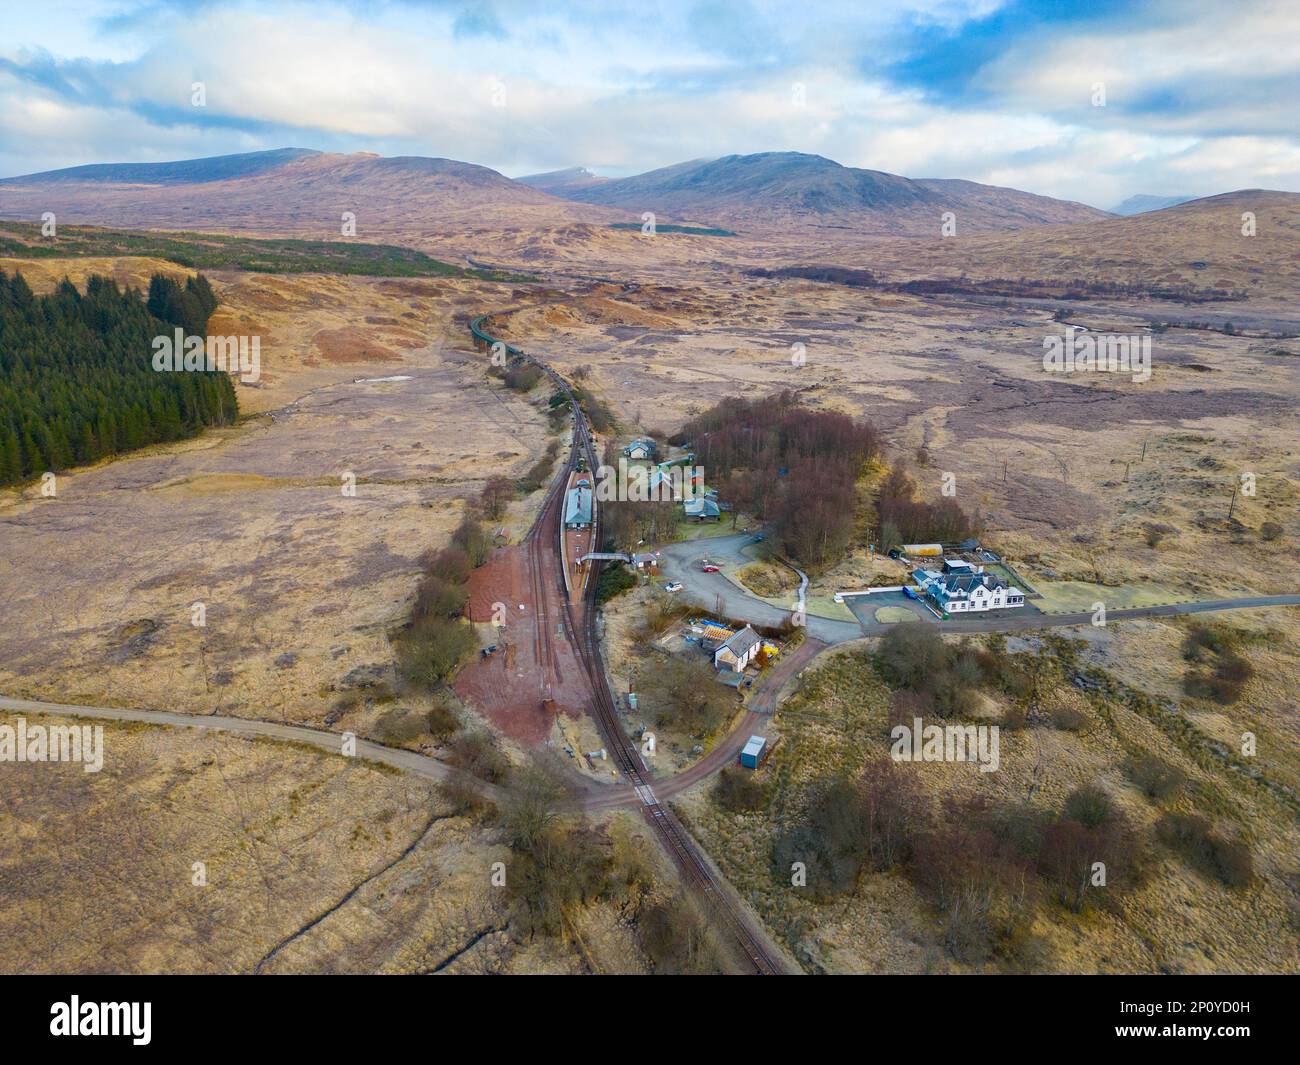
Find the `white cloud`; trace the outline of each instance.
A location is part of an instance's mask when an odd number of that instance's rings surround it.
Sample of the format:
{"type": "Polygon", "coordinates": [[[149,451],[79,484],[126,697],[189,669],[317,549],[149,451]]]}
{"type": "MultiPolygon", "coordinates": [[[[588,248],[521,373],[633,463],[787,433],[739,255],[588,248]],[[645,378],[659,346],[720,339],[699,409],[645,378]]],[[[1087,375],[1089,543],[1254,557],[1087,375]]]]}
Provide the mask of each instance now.
{"type": "Polygon", "coordinates": [[[666,1],[650,12],[642,5],[580,5],[573,11],[499,4],[494,15],[503,35],[454,36],[460,5],[227,4],[136,22],[87,59],[78,59],[59,34],[14,39],[49,48],[57,63],[29,51],[7,53],[11,72],[0,71],[0,163],[8,174],[92,161],[169,158],[283,146],[452,156],[517,174],[581,163],[624,174],[697,157],[770,150],[810,150],[854,165],[925,177],[965,177],[1108,206],[1134,192],[1201,194],[1252,185],[1300,189],[1294,121],[1275,129],[1290,102],[1249,88],[1257,78],[1287,76],[1299,61],[1278,43],[1277,29],[1298,28],[1300,14],[1266,2],[1245,3],[1239,13],[1136,27],[1101,24],[1077,34],[1041,30],[1015,42],[976,76],[982,103],[929,101],[919,89],[900,87],[859,58],[864,54],[892,55],[889,26],[902,15],[949,29],[997,7],[995,0],[911,2],[862,9],[846,2],[817,9],[678,6],[666,1]],[[1186,112],[1125,104],[1175,89],[1196,100],[1186,112]],[[55,75],[75,78],[96,104],[75,102],[60,90],[55,75]],[[188,105],[191,81],[205,81],[209,104],[201,113],[188,105]],[[1088,107],[1093,80],[1107,81],[1108,108],[1088,107]],[[504,84],[506,107],[493,107],[493,87],[504,84]],[[736,41],[771,45],[749,57],[736,41]],[[791,96],[796,81],[806,88],[802,107],[791,96]],[[136,42],[124,59],[122,40],[136,42]]]}

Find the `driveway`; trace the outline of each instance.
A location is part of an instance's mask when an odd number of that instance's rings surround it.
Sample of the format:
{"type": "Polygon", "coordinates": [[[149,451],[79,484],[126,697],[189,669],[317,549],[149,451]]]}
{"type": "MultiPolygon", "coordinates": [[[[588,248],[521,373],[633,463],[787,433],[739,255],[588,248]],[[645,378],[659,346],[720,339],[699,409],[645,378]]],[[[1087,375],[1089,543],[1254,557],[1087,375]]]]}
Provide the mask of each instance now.
{"type": "MultiPolygon", "coordinates": [[[[760,626],[779,626],[793,613],[754,596],[727,574],[753,560],[742,551],[756,541],[750,532],[676,542],[661,548],[660,570],[668,579],[680,581],[684,586],[679,595],[707,611],[760,626]],[[721,572],[705,573],[700,569],[703,557],[722,566],[721,572]]],[[[807,632],[822,643],[831,644],[887,633],[893,624],[874,621],[875,610],[882,606],[905,606],[920,619],[951,633],[1005,633],[1092,623],[1092,613],[1047,614],[1028,603],[1024,609],[993,611],[983,615],[942,622],[899,592],[882,592],[845,601],[858,620],[857,624],[807,613],[807,632]]],[[[1300,594],[1257,596],[1108,610],[1107,620],[1199,613],[1234,609],[1300,605],[1300,594]]]]}
{"type": "MultiPolygon", "coordinates": [[[[730,535],[678,542],[661,547],[660,572],[669,579],[680,581],[684,586],[679,595],[709,612],[757,625],[775,627],[784,623],[793,610],[776,607],[754,596],[727,575],[754,560],[742,551],[756,541],[752,533],[737,533],[730,535]],[[704,557],[722,566],[723,572],[702,573],[701,561],[704,557]]],[[[864,635],[863,627],[855,623],[823,617],[809,613],[806,618],[808,633],[823,643],[831,644],[859,638],[864,635]]]]}
{"type": "Polygon", "coordinates": [[[882,591],[864,595],[847,596],[843,602],[857,618],[866,631],[879,624],[875,619],[875,612],[882,607],[893,607],[907,610],[919,621],[935,621],[935,617],[925,606],[905,595],[900,591],[882,591]]]}

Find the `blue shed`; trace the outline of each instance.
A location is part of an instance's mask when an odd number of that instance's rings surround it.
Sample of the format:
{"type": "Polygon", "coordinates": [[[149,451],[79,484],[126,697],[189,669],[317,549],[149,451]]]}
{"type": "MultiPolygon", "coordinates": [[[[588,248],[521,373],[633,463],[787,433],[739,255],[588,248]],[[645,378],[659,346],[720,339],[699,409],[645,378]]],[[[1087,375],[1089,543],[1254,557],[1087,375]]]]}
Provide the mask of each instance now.
{"type": "Polygon", "coordinates": [[[762,752],[765,746],[765,737],[756,735],[750,737],[741,752],[740,759],[741,766],[757,770],[762,752]]]}

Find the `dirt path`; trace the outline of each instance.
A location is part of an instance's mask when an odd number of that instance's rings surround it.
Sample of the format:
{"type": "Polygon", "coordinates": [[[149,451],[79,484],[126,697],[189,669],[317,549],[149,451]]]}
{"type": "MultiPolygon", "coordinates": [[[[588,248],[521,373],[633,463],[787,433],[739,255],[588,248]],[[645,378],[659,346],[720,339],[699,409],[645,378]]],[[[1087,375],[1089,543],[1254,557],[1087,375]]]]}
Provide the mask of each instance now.
{"type": "MultiPolygon", "coordinates": [[[[0,697],[0,710],[23,714],[38,714],[144,723],[152,725],[198,728],[310,745],[327,753],[342,756],[344,734],[259,720],[213,715],[194,715],[164,711],[74,705],[0,697]]],[[[411,751],[388,747],[357,737],[355,758],[380,763],[444,784],[453,782],[473,789],[485,797],[497,801],[504,797],[500,789],[436,759],[411,751]]]]}

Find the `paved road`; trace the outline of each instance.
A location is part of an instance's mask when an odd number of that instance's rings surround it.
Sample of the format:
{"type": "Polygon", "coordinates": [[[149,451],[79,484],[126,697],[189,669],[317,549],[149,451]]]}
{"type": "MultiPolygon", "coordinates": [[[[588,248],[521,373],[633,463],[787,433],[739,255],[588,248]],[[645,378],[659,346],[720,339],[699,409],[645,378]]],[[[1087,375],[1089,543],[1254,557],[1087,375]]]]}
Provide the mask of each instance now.
{"type": "MultiPolygon", "coordinates": [[[[791,613],[757,598],[722,572],[703,573],[699,561],[705,556],[729,569],[751,561],[741,550],[754,541],[750,532],[676,542],[661,549],[660,569],[664,575],[685,585],[680,595],[710,611],[715,611],[720,598],[726,617],[759,625],[780,625],[791,613]]],[[[1088,624],[1092,622],[1092,613],[1049,614],[1033,611],[1000,611],[991,616],[945,621],[931,620],[945,633],[1004,633],[1088,624]]],[[[1134,608],[1107,609],[1107,621],[1238,609],[1300,605],[1300,594],[1252,596],[1134,608]]],[[[886,633],[894,625],[871,621],[847,622],[807,613],[807,632],[823,643],[832,644],[886,633]]],[[[882,596],[879,605],[889,605],[892,601],[882,596]]]]}
{"type": "MultiPolygon", "coordinates": [[[[144,723],[159,726],[189,727],[308,744],[325,752],[341,756],[342,733],[257,720],[215,715],[195,715],[162,711],[88,706],[0,697],[0,711],[144,723]]],[[[683,791],[737,760],[740,749],[751,734],[763,733],[784,684],[826,646],[815,639],[806,639],[801,647],[771,671],[753,697],[751,707],[731,731],[705,757],[675,776],[651,779],[656,795],[664,799],[683,791]]],[[[457,782],[496,802],[504,796],[501,789],[427,755],[380,745],[357,738],[356,757],[388,765],[440,783],[457,782]]],[[[583,782],[576,801],[586,810],[641,807],[642,800],[629,785],[583,782]]]]}
{"type": "MultiPolygon", "coordinates": [[[[751,533],[738,533],[729,535],[677,542],[661,548],[660,569],[663,576],[683,582],[684,588],[679,594],[710,612],[715,612],[719,598],[723,604],[722,612],[728,617],[758,625],[777,626],[783,623],[792,611],[774,606],[752,595],[722,572],[705,573],[700,570],[700,558],[707,557],[730,568],[752,562],[740,550],[755,541],[751,533]]],[[[807,627],[810,635],[826,645],[861,638],[864,634],[858,623],[807,614],[807,627]]]]}

